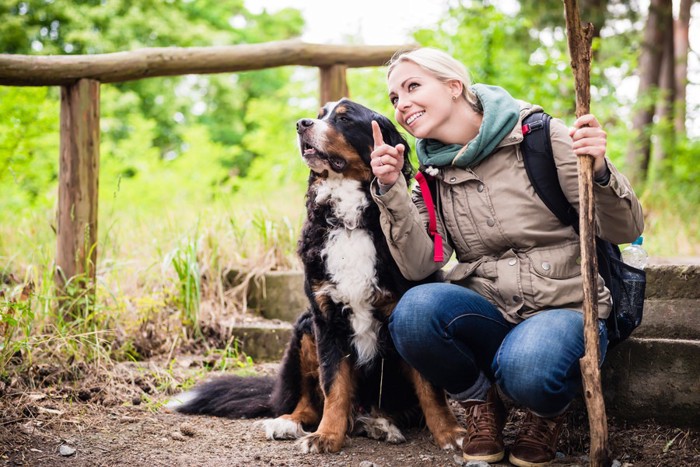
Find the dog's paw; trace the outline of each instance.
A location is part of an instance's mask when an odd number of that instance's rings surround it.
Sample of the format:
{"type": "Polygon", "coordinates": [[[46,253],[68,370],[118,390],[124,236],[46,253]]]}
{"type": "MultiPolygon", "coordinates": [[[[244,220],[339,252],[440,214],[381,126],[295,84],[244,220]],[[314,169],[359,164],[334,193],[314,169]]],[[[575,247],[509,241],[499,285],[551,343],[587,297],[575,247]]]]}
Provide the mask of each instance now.
{"type": "Polygon", "coordinates": [[[449,429],[444,430],[437,433],[433,433],[434,440],[438,446],[445,450],[461,449],[466,434],[466,430],[458,425],[449,429]]]}
{"type": "Polygon", "coordinates": [[[281,417],[273,419],[267,419],[260,422],[264,429],[266,438],[269,440],[276,440],[297,439],[308,434],[308,433],[304,431],[301,424],[292,420],[281,417]]]}
{"type": "Polygon", "coordinates": [[[298,443],[303,453],[332,453],[340,451],[344,444],[345,437],[341,435],[327,434],[317,432],[309,434],[300,439],[297,443],[298,443]]]}

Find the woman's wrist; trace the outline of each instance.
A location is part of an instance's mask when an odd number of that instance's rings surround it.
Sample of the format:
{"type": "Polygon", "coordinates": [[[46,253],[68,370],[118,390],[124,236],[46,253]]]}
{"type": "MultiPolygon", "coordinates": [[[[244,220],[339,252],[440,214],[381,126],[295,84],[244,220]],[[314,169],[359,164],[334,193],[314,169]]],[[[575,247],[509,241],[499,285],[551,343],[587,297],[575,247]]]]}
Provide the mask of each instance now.
{"type": "Polygon", "coordinates": [[[378,190],[380,195],[382,195],[388,192],[395,183],[387,184],[382,183],[378,178],[377,180],[378,190]]]}
{"type": "Polygon", "coordinates": [[[603,168],[599,170],[594,173],[594,180],[596,184],[603,185],[607,185],[611,177],[611,173],[606,163],[603,168]]]}

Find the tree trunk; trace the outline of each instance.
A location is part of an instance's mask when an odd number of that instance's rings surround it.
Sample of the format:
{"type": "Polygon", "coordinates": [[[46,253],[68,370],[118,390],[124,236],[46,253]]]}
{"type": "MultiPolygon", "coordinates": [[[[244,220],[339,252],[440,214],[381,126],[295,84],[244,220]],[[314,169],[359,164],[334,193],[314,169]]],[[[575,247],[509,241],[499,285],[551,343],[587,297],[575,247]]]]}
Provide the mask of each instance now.
{"type": "Polygon", "coordinates": [[[675,142],[674,126],[674,108],[676,92],[675,87],[675,70],[674,41],[674,21],[671,10],[659,18],[660,22],[659,27],[663,36],[662,45],[662,56],[659,80],[659,93],[656,106],[657,126],[658,130],[656,144],[653,145],[654,165],[654,170],[663,169],[665,161],[670,153],[672,155],[675,142]]]}
{"type": "Polygon", "coordinates": [[[637,106],[632,119],[632,126],[633,136],[630,141],[626,161],[626,172],[632,183],[636,184],[646,179],[650,158],[651,139],[650,128],[654,116],[655,102],[651,94],[658,88],[659,83],[662,54],[663,35],[661,25],[665,10],[671,15],[671,0],[651,0],[644,35],[638,66],[639,82],[637,94],[637,106]]]}
{"type": "Polygon", "coordinates": [[[688,63],[690,10],[694,0],[681,0],[678,19],[674,23],[675,70],[675,96],[674,123],[675,131],[677,136],[686,136],[687,132],[685,124],[686,116],[686,88],[688,81],[688,63]]]}

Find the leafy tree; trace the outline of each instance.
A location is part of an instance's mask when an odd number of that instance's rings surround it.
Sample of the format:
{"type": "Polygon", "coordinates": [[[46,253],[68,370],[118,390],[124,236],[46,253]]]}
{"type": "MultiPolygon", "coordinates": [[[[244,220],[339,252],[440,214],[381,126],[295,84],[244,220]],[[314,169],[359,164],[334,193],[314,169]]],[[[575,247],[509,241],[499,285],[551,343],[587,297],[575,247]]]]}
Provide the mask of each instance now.
{"type": "Polygon", "coordinates": [[[464,2],[450,9],[445,19],[441,20],[435,29],[426,29],[416,32],[416,38],[421,44],[444,49],[466,64],[474,81],[502,86],[517,98],[545,105],[547,111],[555,115],[561,115],[571,108],[574,98],[571,74],[569,70],[564,33],[561,27],[538,30],[528,14],[508,15],[493,5],[480,2],[464,2]]]}
{"type": "MultiPolygon", "coordinates": [[[[255,15],[245,8],[243,0],[199,0],[195,2],[184,0],[147,0],[136,2],[129,0],[81,0],[63,2],[0,0],[0,51],[7,53],[38,54],[83,54],[106,53],[148,47],[228,45],[272,41],[298,36],[304,23],[299,11],[287,8],[273,15],[265,11],[255,15]]],[[[153,78],[113,85],[127,98],[129,105],[114,105],[114,123],[103,134],[103,139],[116,141],[130,137],[130,131],[139,131],[127,125],[135,111],[156,122],[152,145],[160,149],[161,158],[173,158],[182,153],[184,124],[200,123],[206,126],[215,142],[230,145],[242,144],[243,137],[251,128],[251,124],[244,118],[247,102],[284,87],[292,71],[287,68],[254,72],[214,76],[153,78]]],[[[244,156],[223,162],[244,172],[255,154],[244,148],[244,156]]]]}

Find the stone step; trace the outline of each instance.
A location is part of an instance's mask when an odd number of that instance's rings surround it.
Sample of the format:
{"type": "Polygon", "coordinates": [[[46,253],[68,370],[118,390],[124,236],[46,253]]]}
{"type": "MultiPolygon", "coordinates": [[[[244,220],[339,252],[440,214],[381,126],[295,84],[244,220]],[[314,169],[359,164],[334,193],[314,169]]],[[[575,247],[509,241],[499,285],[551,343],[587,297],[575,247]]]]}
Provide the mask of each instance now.
{"type": "Polygon", "coordinates": [[[646,339],[631,337],[609,351],[602,369],[601,376],[607,408],[611,413],[630,420],[653,419],[677,426],[700,427],[700,340],[664,339],[646,339]]]}
{"type": "Polygon", "coordinates": [[[291,339],[293,328],[292,323],[276,320],[268,322],[250,323],[235,326],[231,328],[231,335],[235,337],[238,343],[238,347],[241,352],[250,357],[256,362],[268,362],[282,360],[287,343],[291,339]]]}
{"type": "Polygon", "coordinates": [[[642,323],[634,332],[633,337],[678,339],[700,339],[700,299],[651,299],[645,299],[642,323]]]}
{"type": "Polygon", "coordinates": [[[647,284],[645,298],[650,299],[666,298],[671,299],[700,299],[700,264],[666,265],[657,264],[646,267],[647,277],[647,284]]]}

